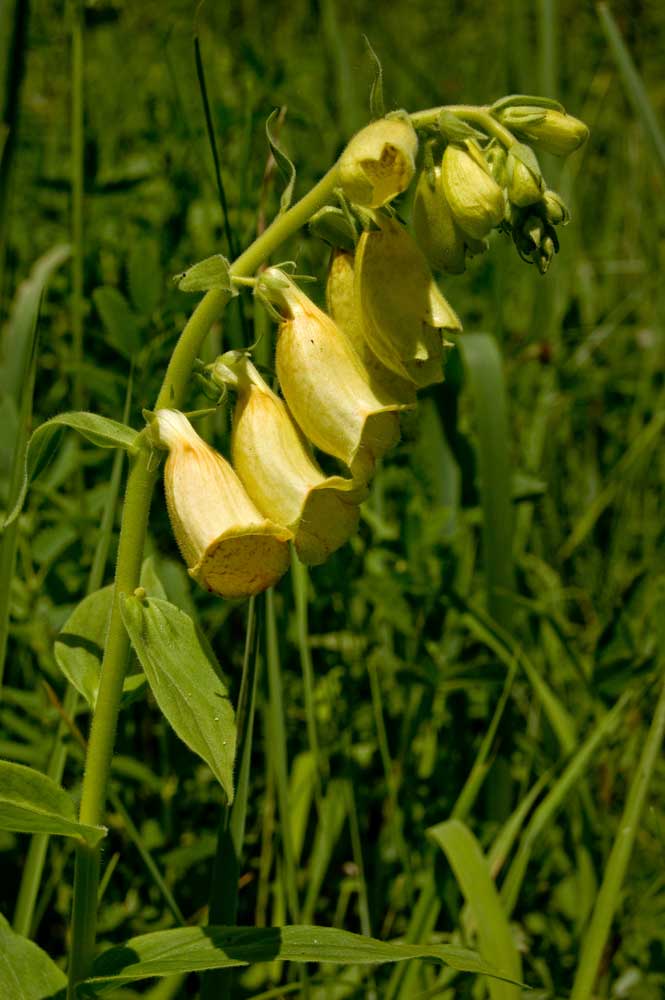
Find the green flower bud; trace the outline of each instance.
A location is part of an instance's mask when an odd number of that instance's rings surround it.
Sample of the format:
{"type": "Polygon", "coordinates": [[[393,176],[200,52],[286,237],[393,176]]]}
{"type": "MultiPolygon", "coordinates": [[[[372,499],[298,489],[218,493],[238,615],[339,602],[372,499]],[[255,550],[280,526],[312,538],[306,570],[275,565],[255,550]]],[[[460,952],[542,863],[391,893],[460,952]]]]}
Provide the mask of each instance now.
{"type": "Polygon", "coordinates": [[[508,108],[498,115],[499,121],[521,138],[533,145],[540,151],[563,157],[567,156],[579,148],[588,139],[589,129],[581,120],[560,111],[527,106],[517,106],[508,108]]]}
{"type": "Polygon", "coordinates": [[[387,368],[421,388],[443,380],[442,362],[445,344],[443,330],[460,331],[460,320],[435,283],[425,257],[415,241],[399,223],[390,219],[381,219],[381,229],[363,233],[357,248],[355,268],[355,289],[357,308],[362,317],[364,335],[372,351],[387,368]]]}
{"type": "MultiPolygon", "coordinates": [[[[534,156],[535,170],[526,163],[511,150],[508,154],[506,170],[508,198],[515,206],[524,207],[539,202],[542,196],[544,185],[542,176],[534,156]]],[[[533,155],[531,150],[521,145],[521,149],[526,150],[533,155]]]]}
{"type": "Polygon", "coordinates": [[[413,226],[418,244],[433,268],[456,274],[464,273],[466,266],[465,239],[464,235],[455,222],[443,190],[440,167],[435,166],[431,172],[422,170],[416,189],[413,207],[413,226]]]}
{"type": "Polygon", "coordinates": [[[168,511],[175,537],[191,576],[210,591],[228,598],[244,597],[259,593],[275,584],[289,567],[288,542],[292,536],[290,531],[263,516],[253,503],[231,465],[200,437],[183,414],[175,410],[162,409],[155,413],[151,427],[152,441],[158,446],[169,450],[164,472],[164,485],[168,511]]]}
{"type": "Polygon", "coordinates": [[[443,190],[455,220],[462,230],[477,239],[482,239],[504,218],[505,202],[503,191],[493,178],[479,148],[470,140],[462,145],[447,145],[442,162],[442,180],[443,190]]]}
{"type": "Polygon", "coordinates": [[[546,221],[554,226],[561,225],[566,225],[570,219],[570,214],[568,209],[562,198],[555,191],[548,189],[543,194],[541,206],[542,213],[546,221]]]}
{"type": "Polygon", "coordinates": [[[374,121],[355,135],[350,141],[339,160],[339,178],[344,194],[353,202],[366,207],[375,208],[384,205],[407,188],[415,173],[415,159],[418,147],[417,135],[407,116],[374,121]]]}
{"type": "Polygon", "coordinates": [[[541,274],[545,274],[554,256],[559,250],[559,243],[554,227],[540,216],[534,213],[534,205],[530,209],[518,210],[514,213],[512,221],[512,235],[518,252],[524,261],[528,263],[535,263],[541,274]]]}

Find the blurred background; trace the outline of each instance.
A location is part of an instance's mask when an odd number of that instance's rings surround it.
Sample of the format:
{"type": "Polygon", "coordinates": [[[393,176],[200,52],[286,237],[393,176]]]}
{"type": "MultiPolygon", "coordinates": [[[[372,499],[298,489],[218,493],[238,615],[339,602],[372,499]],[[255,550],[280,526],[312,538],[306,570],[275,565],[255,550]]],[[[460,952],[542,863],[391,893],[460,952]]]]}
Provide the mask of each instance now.
{"type": "MultiPolygon", "coordinates": [[[[498,863],[500,885],[539,801],[550,803],[531,840],[511,915],[527,981],[548,997],[567,996],[584,932],[646,733],[662,667],[664,605],[665,199],[665,9],[659,2],[616,2],[604,8],[562,0],[372,4],[334,0],[289,3],[85,2],[5,0],[0,11],[1,104],[8,131],[0,171],[0,316],[3,350],[0,449],[0,502],[6,503],[26,384],[18,362],[22,291],[36,261],[66,243],[72,254],[53,271],[40,313],[32,424],[77,406],[122,420],[130,371],[129,422],[141,427],[141,409],[152,406],[169,354],[197,298],[178,291],[170,278],[203,257],[244,248],[277,211],[283,182],[269,158],[264,121],[278,107],[280,141],[297,167],[296,196],[305,192],[367,119],[374,69],[363,35],[381,59],[386,107],[412,111],[445,103],[489,103],[512,91],[554,97],[591,127],[590,142],[565,163],[542,157],[543,173],[572,209],[559,254],[545,277],[521,261],[508,238],[495,234],[488,253],[442,285],[469,332],[487,332],[493,345],[481,359],[452,351],[443,386],[429,389],[376,477],[357,538],[309,576],[306,628],[287,576],[275,594],[286,708],[278,735],[262,676],[239,923],[293,923],[275,761],[265,749],[277,735],[286,739],[298,918],[386,937],[460,936],[462,897],[445,857],[425,832],[457,811],[489,852],[512,816],[515,830],[498,863]],[[229,211],[225,226],[197,70],[196,38],[229,211]],[[301,663],[313,658],[316,749],[309,743],[301,663]],[[559,798],[546,797],[575,759],[579,769],[559,798]],[[580,758],[589,736],[605,726],[606,737],[580,758]],[[489,579],[502,598],[486,600],[489,579]]],[[[65,436],[18,523],[0,736],[0,756],[46,768],[66,685],[52,651],[55,636],[87,589],[114,457],[65,436]]],[[[108,943],[174,923],[136,845],[151,852],[186,918],[196,920],[206,902],[221,793],[144,697],[121,715],[115,778],[135,832],[113,808],[101,932],[108,943]]],[[[652,1000],[665,995],[665,767],[658,764],[599,981],[597,995],[652,1000]]],[[[151,523],[152,563],[170,598],[193,613],[213,642],[237,699],[247,609],[194,591],[182,569],[158,490],[151,523]]],[[[474,997],[472,979],[440,980],[440,969],[424,966],[328,978],[322,997],[474,997]]],[[[73,857],[63,842],[52,844],[31,927],[42,947],[64,953],[73,857]]],[[[271,365],[270,322],[247,298],[210,336],[205,356],[253,342],[252,319],[263,332],[262,361],[271,365]]],[[[11,919],[28,839],[0,832],[0,910],[11,919]]],[[[321,302],[328,248],[304,232],[279,254],[319,280],[310,293],[321,302]]],[[[251,997],[283,981],[285,968],[258,966],[238,976],[237,997],[251,997]]],[[[72,736],[64,781],[74,790],[80,780],[81,752],[72,736]]],[[[210,417],[206,430],[221,451],[227,447],[228,417],[210,417]]],[[[102,580],[111,581],[117,518],[102,580]]],[[[174,985],[172,995],[195,996],[194,981],[174,985]]],[[[190,409],[207,404],[193,386],[190,409]]]]}

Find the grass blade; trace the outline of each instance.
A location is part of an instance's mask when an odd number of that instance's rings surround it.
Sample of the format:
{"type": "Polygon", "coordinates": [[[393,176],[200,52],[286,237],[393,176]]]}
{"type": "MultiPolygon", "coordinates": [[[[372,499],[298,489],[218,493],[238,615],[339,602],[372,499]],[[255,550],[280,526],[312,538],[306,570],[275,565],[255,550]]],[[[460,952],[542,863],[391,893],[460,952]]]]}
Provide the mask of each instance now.
{"type": "MultiPolygon", "coordinates": [[[[476,839],[470,830],[460,820],[450,820],[428,829],[428,836],[443,849],[454,872],[458,884],[474,915],[481,952],[490,963],[505,970],[510,978],[520,981],[522,973],[520,958],[514,943],[511,930],[487,862],[476,839]]],[[[520,993],[519,987],[496,981],[488,981],[491,1000],[519,1000],[520,993]]]]}
{"type": "Polygon", "coordinates": [[[606,4],[601,2],[597,6],[598,16],[623,82],[626,93],[636,115],[639,119],[646,135],[651,142],[661,169],[665,175],[665,135],[661,128],[643,82],[637,70],[614,17],[606,4]]]}
{"type": "Polygon", "coordinates": [[[509,594],[514,588],[514,577],[512,547],[513,529],[513,515],[511,493],[511,470],[507,408],[501,356],[494,338],[487,334],[464,334],[459,341],[459,348],[465,368],[473,401],[478,435],[478,460],[483,520],[483,545],[489,609],[492,616],[505,628],[511,624],[511,604],[509,594]]]}
{"type": "Polygon", "coordinates": [[[645,801],[665,732],[665,683],[663,683],[651,726],[638,763],[608,861],[589,925],[583,942],[580,960],[572,989],[571,1000],[586,1000],[592,993],[598,969],[619,902],[623,883],[637,833],[645,801]]]}

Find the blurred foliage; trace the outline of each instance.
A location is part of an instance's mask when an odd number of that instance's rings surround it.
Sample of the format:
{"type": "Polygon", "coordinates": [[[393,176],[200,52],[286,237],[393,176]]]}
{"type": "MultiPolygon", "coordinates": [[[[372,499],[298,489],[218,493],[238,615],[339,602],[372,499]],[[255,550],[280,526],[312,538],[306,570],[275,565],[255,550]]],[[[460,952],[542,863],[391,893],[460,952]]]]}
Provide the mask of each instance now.
{"type": "MultiPolygon", "coordinates": [[[[617,729],[536,844],[512,920],[527,981],[551,998],[568,994],[579,946],[650,718],[660,653],[658,626],[665,576],[665,458],[650,424],[665,406],[665,179],[629,106],[592,4],[499,2],[370,4],[365,0],[295,0],[293,4],[87,1],[85,11],[84,358],[82,371],[72,370],[69,266],[55,273],[41,313],[34,424],[70,407],[73,381],[81,378],[86,408],[121,420],[130,365],[135,373],[130,422],[141,427],[141,408],[152,406],[168,356],[196,298],[177,290],[170,278],[211,253],[229,254],[196,74],[192,36],[198,34],[235,242],[244,247],[279,207],[280,179],[269,174],[264,122],[274,108],[287,108],[279,138],[298,168],[296,195],[308,190],[367,116],[373,68],[362,33],[383,60],[386,105],[414,110],[443,103],[484,103],[510,92],[550,93],[591,126],[591,141],[563,167],[547,162],[545,172],[573,209],[560,252],[546,278],[522,264],[505,237],[444,288],[468,330],[489,330],[501,345],[509,410],[515,507],[513,638],[572,721],[574,746],[582,742],[626,688],[636,692],[617,729]]],[[[459,358],[451,358],[445,385],[428,390],[416,416],[404,420],[402,443],[378,472],[357,538],[311,575],[308,611],[320,760],[310,759],[291,578],[276,593],[301,906],[319,856],[325,858],[309,918],[384,937],[405,934],[423,881],[434,870],[442,908],[435,931],[447,937],[459,926],[461,901],[452,872],[425,836],[427,828],[448,818],[472,768],[506,679],[506,659],[473,622],[485,602],[474,410],[459,358]],[[317,771],[332,797],[328,814],[313,792],[317,771]]],[[[86,590],[113,459],[66,437],[20,519],[5,694],[0,713],[0,756],[45,768],[65,684],[53,655],[54,638],[86,590]]],[[[70,8],[61,0],[30,0],[18,120],[2,228],[0,293],[5,326],[18,288],[38,256],[70,238],[70,8]]],[[[196,920],[206,903],[222,794],[207,770],[172,734],[149,696],[122,711],[114,772],[117,791],[187,919],[196,920]]],[[[662,850],[665,815],[665,768],[658,764],[597,995],[652,1000],[665,994],[665,934],[662,850]]],[[[467,819],[485,849],[540,776],[559,774],[568,753],[521,666],[491,749],[489,771],[467,819]]],[[[285,890],[274,771],[265,719],[267,687],[262,675],[238,922],[259,925],[284,920],[285,890]]],[[[181,567],[159,492],[153,503],[150,546],[169,599],[194,613],[216,649],[237,699],[246,610],[196,591],[181,567]]],[[[100,935],[108,943],[174,923],[114,808],[104,862],[114,868],[102,902],[100,935]]],[[[665,14],[660,3],[634,0],[614,11],[658,116],[665,117],[665,14]]],[[[69,844],[53,842],[35,917],[36,940],[54,955],[64,954],[73,864],[69,844]]],[[[28,844],[25,837],[2,834],[0,909],[10,917],[28,844]]],[[[254,307],[247,297],[210,336],[206,356],[253,341],[254,307]]],[[[296,260],[299,272],[324,276],[327,249],[304,232],[279,254],[296,260]]],[[[377,989],[350,970],[324,996],[382,996],[390,972],[376,972],[377,989]]],[[[249,996],[282,976],[280,967],[258,966],[238,975],[238,996],[249,996]]],[[[422,964],[406,997],[433,987],[441,970],[422,964]]],[[[82,752],[72,737],[64,784],[77,789],[82,752]]],[[[0,22],[2,51],[11,63],[12,4],[5,4],[0,22]]],[[[229,422],[219,413],[205,429],[223,451],[229,422]]],[[[471,979],[459,979],[438,996],[476,997],[471,979]]],[[[13,433],[0,440],[4,494],[13,433]]],[[[191,408],[208,405],[192,385],[191,408]]],[[[81,707],[76,723],[85,733],[88,715],[81,707]]]]}

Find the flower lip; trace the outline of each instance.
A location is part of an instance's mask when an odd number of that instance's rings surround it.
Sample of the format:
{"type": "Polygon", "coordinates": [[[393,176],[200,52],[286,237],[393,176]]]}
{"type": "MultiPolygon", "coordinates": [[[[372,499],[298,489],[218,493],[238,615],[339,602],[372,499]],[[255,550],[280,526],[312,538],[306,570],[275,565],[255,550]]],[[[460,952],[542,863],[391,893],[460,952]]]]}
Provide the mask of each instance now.
{"type": "Polygon", "coordinates": [[[418,145],[417,135],[406,114],[391,118],[383,118],[373,122],[355,135],[350,141],[340,157],[339,164],[340,184],[345,194],[351,201],[369,208],[381,207],[407,188],[415,173],[415,161],[418,145]]]}

